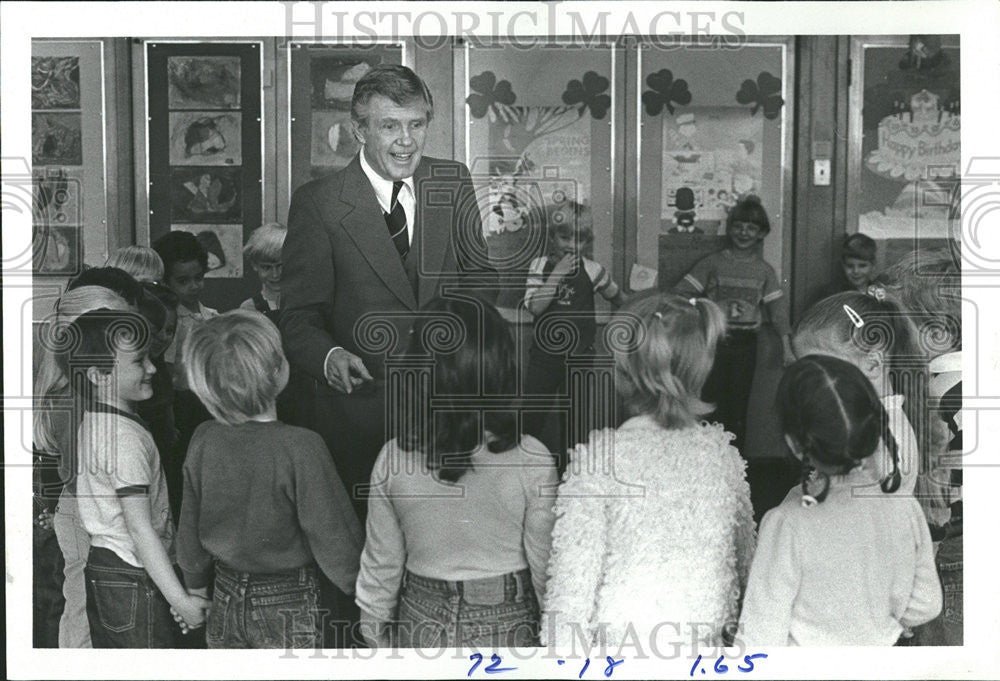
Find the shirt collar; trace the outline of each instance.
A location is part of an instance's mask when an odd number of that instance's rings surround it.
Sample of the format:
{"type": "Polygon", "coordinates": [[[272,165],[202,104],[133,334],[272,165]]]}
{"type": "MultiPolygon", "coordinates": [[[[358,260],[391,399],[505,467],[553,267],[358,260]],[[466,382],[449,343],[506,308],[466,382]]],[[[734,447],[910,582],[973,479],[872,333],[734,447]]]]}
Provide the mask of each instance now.
{"type": "Polygon", "coordinates": [[[888,411],[902,409],[905,400],[905,396],[900,394],[890,394],[882,397],[881,401],[884,407],[888,411]]]}
{"type": "MultiPolygon", "coordinates": [[[[372,186],[379,204],[384,212],[390,212],[393,185],[393,181],[381,177],[370,165],[367,161],[363,145],[359,155],[361,168],[372,186]]],[[[413,181],[413,176],[402,180],[404,184],[409,190],[411,196],[415,196],[413,181]]]]}
{"type": "Polygon", "coordinates": [[[91,404],[86,406],[86,410],[93,413],[102,413],[116,415],[134,421],[144,428],[148,430],[148,424],[142,418],[135,414],[120,409],[106,403],[96,401],[91,404]]]}
{"type": "Polygon", "coordinates": [[[949,372],[958,372],[962,371],[962,355],[960,351],[957,351],[938,356],[929,363],[929,371],[934,374],[949,372]]]}

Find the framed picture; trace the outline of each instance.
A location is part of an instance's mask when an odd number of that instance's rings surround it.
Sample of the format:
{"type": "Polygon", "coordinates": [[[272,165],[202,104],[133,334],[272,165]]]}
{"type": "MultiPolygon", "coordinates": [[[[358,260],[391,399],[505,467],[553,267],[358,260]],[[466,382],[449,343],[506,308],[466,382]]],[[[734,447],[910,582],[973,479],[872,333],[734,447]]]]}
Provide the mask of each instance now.
{"type": "Polygon", "coordinates": [[[79,56],[60,56],[56,57],[31,57],[31,104],[33,110],[68,109],[79,109],[81,104],[80,89],[80,71],[79,56]]]}
{"type": "Polygon", "coordinates": [[[34,224],[33,229],[33,274],[45,276],[73,276],[81,272],[82,253],[81,226],[75,225],[34,224]]]}
{"type": "Polygon", "coordinates": [[[236,56],[179,55],[167,57],[168,103],[170,109],[239,109],[241,102],[241,69],[240,58],[236,56]]]}
{"type": "Polygon", "coordinates": [[[234,224],[173,224],[170,231],[184,231],[194,234],[208,254],[208,265],[207,278],[242,278],[244,273],[243,262],[243,234],[242,225],[234,224]]]}
{"type": "Polygon", "coordinates": [[[237,112],[183,112],[169,112],[170,140],[169,160],[172,166],[185,165],[242,165],[241,142],[241,115],[237,112]]]}
{"type": "Polygon", "coordinates": [[[180,222],[239,222],[241,218],[241,169],[221,167],[189,167],[171,169],[171,219],[180,222]]]}

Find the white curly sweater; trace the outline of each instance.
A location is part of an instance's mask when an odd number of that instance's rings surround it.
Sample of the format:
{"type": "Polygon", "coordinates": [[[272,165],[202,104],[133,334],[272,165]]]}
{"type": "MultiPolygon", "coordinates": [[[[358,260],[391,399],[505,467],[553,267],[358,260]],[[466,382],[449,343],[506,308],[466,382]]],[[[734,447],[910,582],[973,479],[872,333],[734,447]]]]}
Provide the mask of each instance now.
{"type": "Polygon", "coordinates": [[[617,430],[593,431],[589,443],[575,448],[558,496],[541,636],[543,645],[593,644],[615,646],[636,636],[644,649],[651,641],[662,650],[665,641],[692,641],[692,627],[707,644],[715,644],[724,625],[737,623],[739,598],[745,585],[756,539],[744,462],[720,425],[703,424],[680,430],[665,430],[647,415],[630,419],[617,430]]]}

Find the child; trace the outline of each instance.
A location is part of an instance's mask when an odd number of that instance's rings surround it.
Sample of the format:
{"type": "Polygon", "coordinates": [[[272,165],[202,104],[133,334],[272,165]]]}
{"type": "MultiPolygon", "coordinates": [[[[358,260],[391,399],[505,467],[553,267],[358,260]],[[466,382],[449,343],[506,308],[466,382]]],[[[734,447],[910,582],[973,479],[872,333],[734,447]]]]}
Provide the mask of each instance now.
{"type": "MultiPolygon", "coordinates": [[[[597,324],[595,317],[595,295],[599,294],[616,305],[624,304],[626,296],[602,265],[585,256],[592,247],[593,237],[591,212],[586,206],[571,201],[547,211],[548,255],[537,258],[531,263],[527,279],[524,304],[535,318],[535,338],[525,378],[524,395],[541,395],[554,399],[566,392],[567,356],[593,356],[597,324]],[[569,348],[547,348],[544,339],[550,336],[561,336],[554,326],[561,319],[574,328],[574,346],[569,348]]],[[[537,409],[526,414],[524,420],[524,431],[542,441],[552,452],[563,452],[567,448],[565,417],[556,418],[549,411],[537,409]]],[[[574,443],[584,438],[586,431],[571,434],[574,443]]]]}
{"type": "Polygon", "coordinates": [[[172,231],[162,237],[153,245],[164,264],[164,284],[176,294],[179,300],[177,326],[174,340],[163,353],[163,360],[169,369],[175,390],[174,407],[175,422],[178,432],[177,450],[183,456],[191,436],[197,425],[210,418],[209,413],[190,390],[182,360],[182,351],[186,338],[194,328],[205,320],[218,314],[216,310],[204,306],[200,301],[208,265],[207,253],[194,235],[183,231],[172,231]]]}
{"type": "Polygon", "coordinates": [[[206,632],[208,648],[261,648],[322,647],[317,565],[342,592],[353,593],[362,542],[361,528],[323,440],[313,432],[276,421],[275,398],[289,379],[277,328],[258,312],[237,310],[212,318],[193,329],[183,355],[191,387],[217,420],[203,423],[193,435],[184,466],[184,491],[178,538],[178,554],[186,585],[204,595],[214,562],[215,568],[214,594],[206,632]]]}
{"type": "Polygon", "coordinates": [[[134,277],[139,283],[152,282],[161,282],[164,277],[164,266],[161,258],[156,251],[148,247],[134,245],[122,248],[108,258],[104,266],[119,268],[134,277]]]}
{"type": "Polygon", "coordinates": [[[137,314],[99,310],[83,314],[71,324],[70,332],[76,343],[61,356],[62,367],[85,411],[79,428],[77,497],[83,528],[92,536],[86,568],[86,609],[94,647],[164,648],[173,646],[175,626],[169,609],[173,607],[190,627],[199,626],[209,602],[186,592],[174,572],[169,555],[172,548],[173,531],[164,478],[153,438],[135,413],[135,404],[152,396],[151,378],[155,370],[148,358],[149,328],[137,314]]]}
{"type": "Polygon", "coordinates": [[[87,620],[84,570],[90,546],[90,538],[80,520],[76,496],[76,432],[83,406],[73,401],[69,377],[62,368],[56,352],[62,349],[59,331],[83,314],[96,309],[127,311],[130,305],[120,295],[103,286],[83,285],[66,292],[56,301],[54,319],[44,321],[40,331],[41,360],[34,384],[33,445],[47,461],[40,472],[45,498],[58,498],[52,522],[58,544],[64,560],[62,590],[65,603],[59,620],[58,643],[59,648],[92,648],[89,624],[87,620]]]}
{"type": "Polygon", "coordinates": [[[688,299],[667,293],[637,300],[613,323],[626,325],[631,334],[615,351],[617,392],[633,416],[618,429],[592,433],[589,445],[579,445],[571,454],[571,463],[558,494],[542,636],[543,645],[568,645],[582,632],[585,642],[621,646],[626,640],[663,641],[674,633],[690,645],[692,634],[661,626],[665,623],[702,623],[707,645],[717,645],[735,621],[754,546],[754,530],[745,463],[720,425],[699,421],[712,407],[699,399],[719,339],[724,335],[725,315],[708,299],[688,299]]]}
{"type": "Polygon", "coordinates": [[[392,643],[398,647],[537,646],[539,600],[544,596],[546,566],[553,522],[552,501],[558,480],[552,456],[537,439],[519,436],[515,413],[501,406],[516,394],[515,345],[502,317],[492,306],[439,298],[432,300],[414,333],[411,354],[433,357],[429,382],[412,382],[404,403],[414,408],[407,418],[395,418],[396,435],[381,451],[374,466],[367,518],[367,537],[357,584],[357,600],[370,644],[377,646],[392,643]],[[462,342],[450,345],[430,332],[442,319],[457,322],[462,342]],[[458,408],[446,404],[424,408],[434,394],[454,396],[463,401],[458,408]],[[389,623],[397,622],[394,641],[389,639],[389,623]]]}
{"type": "Polygon", "coordinates": [[[770,228],[769,219],[758,198],[751,195],[740,200],[728,213],[726,226],[729,246],[700,260],[675,288],[681,296],[703,295],[718,304],[727,316],[728,333],[719,345],[712,370],[705,384],[704,399],[716,405],[714,417],[736,436],[734,445],[741,450],[745,441],[747,409],[756,367],[758,333],[763,321],[762,309],[766,308],[767,318],[780,336],[786,365],[795,359],[791,352],[787,304],[773,268],[761,256],[761,245],[770,228]]]}
{"type": "Polygon", "coordinates": [[[841,266],[847,285],[840,290],[852,290],[863,293],[867,292],[868,288],[875,279],[875,268],[877,249],[876,242],[871,238],[863,234],[856,233],[847,236],[844,241],[841,256],[841,266]]]}
{"type": "MultiPolygon", "coordinates": [[[[926,420],[926,361],[917,344],[915,328],[897,304],[889,299],[884,290],[879,289],[870,295],[853,292],[841,293],[824,299],[807,310],[794,331],[793,345],[797,355],[822,354],[840,358],[858,367],[872,383],[889,417],[889,425],[899,449],[900,492],[912,495],[916,483],[920,460],[919,453],[926,420]]],[[[884,449],[865,463],[875,469],[875,478],[885,478],[895,467],[884,449]]]]}
{"type": "Polygon", "coordinates": [[[935,439],[929,469],[919,476],[916,489],[929,521],[931,536],[937,547],[935,560],[944,591],[944,608],[940,616],[916,630],[916,641],[922,645],[963,645],[963,541],[961,456],[962,452],[962,301],[959,294],[961,273],[957,257],[950,249],[919,249],[902,259],[885,273],[888,284],[898,292],[903,305],[915,318],[934,331],[934,343],[926,344],[931,354],[929,396],[937,418],[931,417],[942,437],[935,439]]]}
{"type": "Polygon", "coordinates": [[[165,474],[172,515],[179,518],[181,493],[183,482],[181,463],[183,459],[182,453],[177,451],[177,433],[174,416],[174,389],[170,375],[163,358],[163,354],[173,341],[176,332],[178,299],[171,290],[159,284],[144,283],[144,295],[137,308],[150,325],[153,335],[150,341],[150,360],[157,371],[152,377],[153,396],[137,405],[137,412],[146,422],[159,451],[165,474]]]}
{"type": "Polygon", "coordinates": [[[277,325],[280,305],[281,253],[287,230],[285,226],[279,223],[267,223],[254,230],[244,248],[244,258],[248,260],[261,282],[260,292],[240,305],[240,309],[255,310],[264,314],[277,325]]]}
{"type": "Polygon", "coordinates": [[[878,491],[878,480],[862,462],[872,456],[882,442],[894,453],[895,441],[887,427],[888,418],[871,383],[855,366],[833,357],[810,354],[788,367],[779,385],[777,406],[787,445],[803,463],[801,491],[792,489],[781,505],[767,513],[762,522],[740,621],[742,640],[746,646],[894,646],[904,629],[931,620],[941,610],[941,589],[934,570],[931,540],[919,505],[912,497],[892,498],[892,478],[882,478],[884,492],[878,491]],[[858,487],[867,488],[863,497],[854,495],[858,487]]]}

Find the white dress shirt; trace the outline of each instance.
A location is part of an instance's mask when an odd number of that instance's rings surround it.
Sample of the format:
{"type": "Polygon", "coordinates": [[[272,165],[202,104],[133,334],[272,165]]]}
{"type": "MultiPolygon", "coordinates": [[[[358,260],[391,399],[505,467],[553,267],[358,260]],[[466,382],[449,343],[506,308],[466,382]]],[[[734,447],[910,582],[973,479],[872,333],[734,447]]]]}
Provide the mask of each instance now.
{"type": "MultiPolygon", "coordinates": [[[[379,204],[384,213],[390,213],[393,187],[393,181],[382,177],[370,166],[365,156],[364,147],[359,155],[362,169],[372,186],[379,204]]],[[[412,244],[416,205],[415,204],[415,194],[413,176],[402,180],[404,184],[399,193],[398,199],[402,204],[406,218],[407,225],[408,242],[412,244]]]]}

